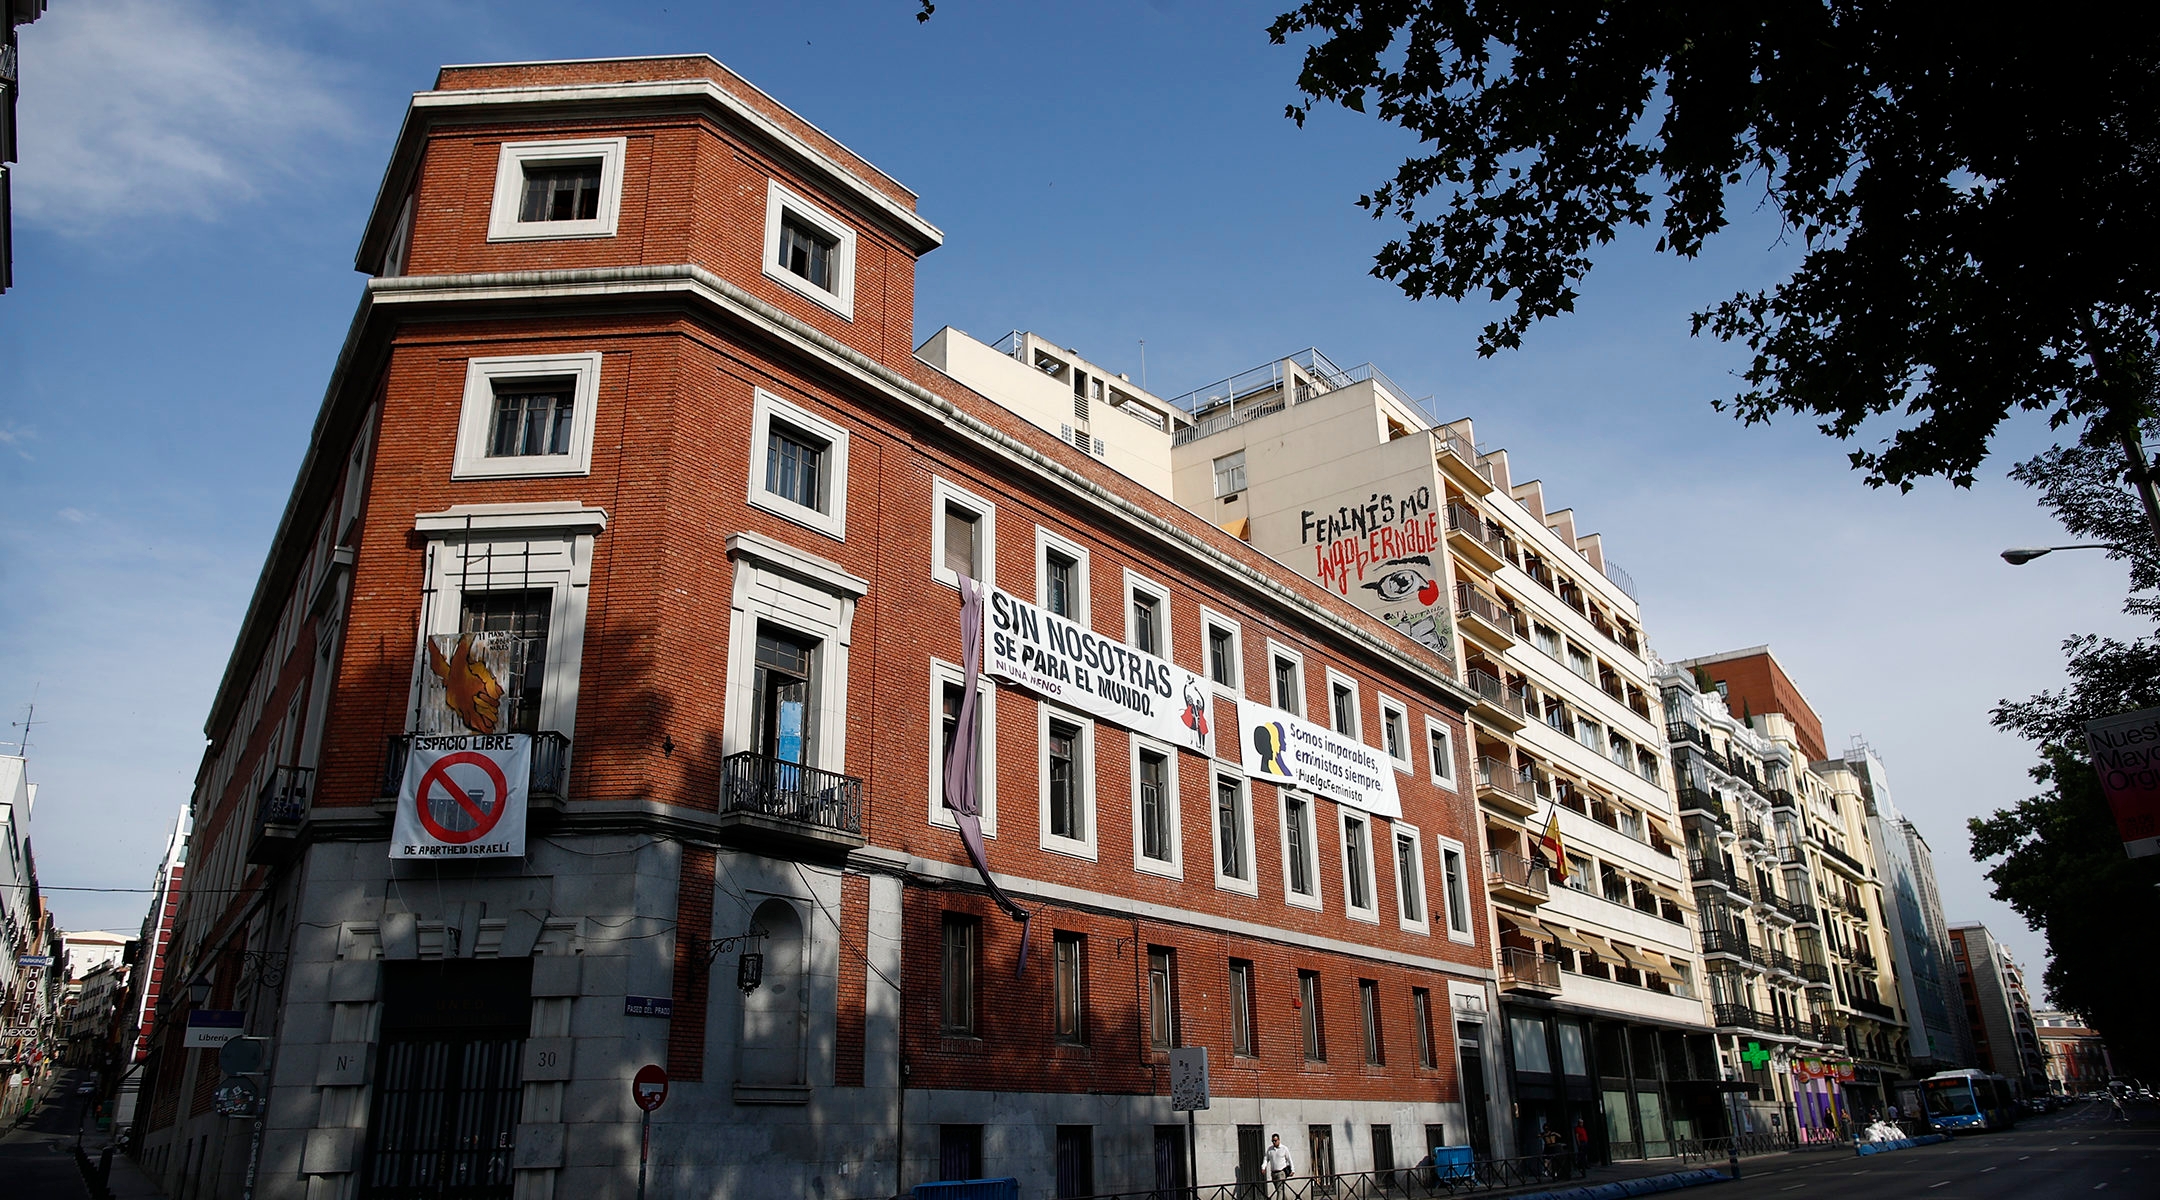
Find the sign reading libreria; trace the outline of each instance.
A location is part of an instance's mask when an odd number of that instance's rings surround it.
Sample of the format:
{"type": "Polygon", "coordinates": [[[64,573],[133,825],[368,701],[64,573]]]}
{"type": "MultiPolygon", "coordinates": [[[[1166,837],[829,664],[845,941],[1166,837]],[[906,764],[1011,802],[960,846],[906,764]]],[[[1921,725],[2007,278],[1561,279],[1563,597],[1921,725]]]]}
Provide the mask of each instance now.
{"type": "Polygon", "coordinates": [[[1207,755],[1213,754],[1208,684],[1197,675],[1173,663],[1096,634],[1075,623],[999,589],[992,589],[983,611],[984,672],[994,678],[1024,687],[1064,706],[1154,738],[1207,755]]]}
{"type": "Polygon", "coordinates": [[[2106,797],[2115,816],[2128,857],[2160,855],[2160,709],[2144,709],[2085,723],[2090,751],[2106,797]]]}
{"type": "Polygon", "coordinates": [[[1392,819],[1402,816],[1393,765],[1383,752],[1279,709],[1240,698],[1238,703],[1239,731],[1244,769],[1253,777],[1298,787],[1392,819]]]}

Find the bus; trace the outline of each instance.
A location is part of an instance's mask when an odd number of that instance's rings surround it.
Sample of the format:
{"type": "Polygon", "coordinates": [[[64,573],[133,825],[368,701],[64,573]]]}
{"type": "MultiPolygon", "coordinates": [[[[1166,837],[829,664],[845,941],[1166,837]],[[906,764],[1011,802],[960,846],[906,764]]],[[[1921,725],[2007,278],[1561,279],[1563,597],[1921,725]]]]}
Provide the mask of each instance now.
{"type": "Polygon", "coordinates": [[[1971,1069],[1940,1072],[1921,1082],[1925,1117],[1931,1130],[1942,1132],[1990,1131],[2011,1128],[2016,1124],[2017,1109],[2013,1085],[2005,1078],[1971,1069]]]}

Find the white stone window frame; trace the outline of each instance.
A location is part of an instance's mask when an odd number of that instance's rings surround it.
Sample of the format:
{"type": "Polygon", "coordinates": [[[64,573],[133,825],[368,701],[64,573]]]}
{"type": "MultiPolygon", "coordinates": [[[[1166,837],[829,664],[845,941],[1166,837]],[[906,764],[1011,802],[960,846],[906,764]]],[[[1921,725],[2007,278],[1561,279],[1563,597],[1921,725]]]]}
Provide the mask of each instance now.
{"type": "MultiPolygon", "coordinates": [[[[574,739],[593,547],[608,518],[604,510],[574,502],[464,505],[415,516],[415,530],[427,539],[425,579],[419,634],[456,636],[461,630],[464,596],[501,591],[547,590],[550,594],[548,642],[536,729],[560,733],[574,739]]],[[[407,732],[420,703],[424,665],[413,672],[405,713],[407,732]]]]}
{"type": "Polygon", "coordinates": [[[401,205],[399,216],[393,228],[380,265],[379,275],[385,278],[403,276],[408,264],[410,243],[415,210],[415,194],[408,193],[401,205]]]}
{"type": "Polygon", "coordinates": [[[1303,654],[1270,638],[1267,643],[1266,685],[1271,706],[1305,719],[1307,708],[1307,681],[1303,654]],[[1294,703],[1285,705],[1283,696],[1276,691],[1276,664],[1278,660],[1289,662],[1293,668],[1297,693],[1292,699],[1294,703]]]}
{"type": "Polygon", "coordinates": [[[1444,911],[1448,937],[1455,942],[1473,946],[1476,941],[1476,931],[1473,922],[1479,908],[1474,896],[1474,882],[1469,867],[1471,860],[1463,841],[1444,835],[1436,835],[1435,841],[1439,851],[1440,904],[1444,911]],[[1450,853],[1456,855],[1462,870],[1463,903],[1459,909],[1447,891],[1446,876],[1446,856],[1450,853]]]}
{"type": "Polygon", "coordinates": [[[762,267],[765,276],[826,308],[852,323],[855,286],[856,233],[853,228],[823,208],[775,180],[768,180],[762,267]],[[833,240],[831,271],[834,286],[828,290],[781,266],[778,260],[783,221],[790,216],[833,240]]]}
{"type": "Polygon", "coordinates": [[[1428,760],[1428,777],[1433,785],[1451,791],[1457,790],[1454,756],[1456,740],[1455,732],[1444,722],[1435,716],[1428,715],[1425,721],[1426,734],[1424,743],[1428,760]],[[1445,760],[1433,755],[1432,750],[1436,733],[1446,742],[1448,754],[1445,760]]]}
{"type": "Polygon", "coordinates": [[[627,142],[626,137],[502,143],[499,150],[497,175],[490,210],[488,241],[493,242],[612,237],[617,233],[627,142]],[[596,215],[589,219],[562,221],[520,221],[526,168],[531,165],[596,161],[601,171],[596,215]]]}
{"type": "Polygon", "coordinates": [[[1124,616],[1125,626],[1124,639],[1126,644],[1138,650],[1134,616],[1136,601],[1144,598],[1153,602],[1158,616],[1158,649],[1148,652],[1166,661],[1172,660],[1172,612],[1171,593],[1167,587],[1128,568],[1123,569],[1124,616]]]}
{"type": "Polygon", "coordinates": [[[467,366],[452,472],[455,480],[539,477],[569,477],[590,475],[603,354],[597,352],[469,359],[467,366]],[[571,382],[573,401],[570,450],[567,454],[490,456],[488,450],[492,437],[498,384],[519,380],[566,380],[571,382]]]}
{"type": "MultiPolygon", "coordinates": [[[[1241,628],[1238,622],[1204,606],[1200,610],[1201,624],[1203,635],[1201,640],[1202,670],[1216,694],[1233,701],[1244,696],[1244,666],[1241,628]],[[1228,633],[1233,670],[1237,678],[1226,682],[1213,678],[1212,637],[1215,630],[1228,633]]],[[[1226,753],[1238,753],[1234,748],[1226,753]]]]}
{"type": "Polygon", "coordinates": [[[1344,912],[1351,919],[1373,924],[1379,924],[1377,873],[1374,868],[1375,814],[1338,803],[1336,809],[1341,868],[1343,877],[1344,912]],[[1350,874],[1353,853],[1348,833],[1349,825],[1353,820],[1363,824],[1365,831],[1363,855],[1368,903],[1362,907],[1351,903],[1350,874]]]}
{"type": "Polygon", "coordinates": [[[1379,747],[1389,759],[1398,773],[1405,775],[1413,774],[1415,749],[1411,740],[1412,726],[1407,705],[1376,690],[1376,703],[1380,719],[1379,747]],[[1391,717],[1398,736],[1397,743],[1401,752],[1399,756],[1387,749],[1387,733],[1391,717]]]}
{"type": "Polygon", "coordinates": [[[1335,732],[1354,741],[1363,742],[1362,697],[1357,680],[1330,666],[1326,668],[1327,684],[1327,726],[1335,732]],[[1351,729],[1335,729],[1335,698],[1338,689],[1347,690],[1350,700],[1351,729]]]}
{"type": "Polygon", "coordinates": [[[1083,628],[1092,630],[1091,609],[1091,576],[1088,549],[1078,543],[1038,525],[1036,529],[1035,570],[1036,603],[1047,612],[1050,608],[1047,587],[1048,553],[1054,549],[1075,562],[1074,588],[1076,601],[1073,614],[1068,618],[1083,628]]]}
{"type": "MultiPolygon", "coordinates": [[[[1184,861],[1182,851],[1182,815],[1179,780],[1179,753],[1175,747],[1134,734],[1128,737],[1128,775],[1132,807],[1133,853],[1134,869],[1140,872],[1180,880],[1184,878],[1184,861]],[[1140,806],[1140,759],[1143,751],[1161,756],[1166,762],[1164,786],[1170,857],[1167,861],[1144,856],[1140,806]]],[[[1047,806],[1044,825],[1047,830],[1047,806]]]]}
{"type": "Polygon", "coordinates": [[[955,508],[974,513],[977,519],[977,581],[986,591],[995,585],[995,506],[988,501],[934,474],[932,481],[932,577],[937,582],[956,589],[960,586],[957,573],[946,566],[946,516],[949,508],[955,508]]]}
{"type": "Polygon", "coordinates": [[[753,424],[748,475],[747,503],[837,540],[845,541],[849,434],[847,429],[762,388],[754,390],[753,424]],[[807,506],[767,489],[767,477],[772,426],[776,422],[826,442],[826,461],[820,465],[823,478],[823,509],[807,506]]]}
{"type": "MultiPolygon", "coordinates": [[[[944,765],[941,751],[943,691],[947,685],[964,686],[964,668],[932,657],[930,671],[928,746],[932,748],[928,772],[928,825],[957,831],[957,821],[943,803],[944,765]]],[[[995,839],[997,832],[996,779],[996,686],[992,679],[978,672],[977,687],[981,776],[978,786],[979,825],[985,839],[995,839]]]]}
{"type": "Polygon", "coordinates": [[[1039,846],[1044,850],[1092,861],[1099,860],[1100,823],[1096,798],[1095,773],[1097,740],[1095,722],[1088,716],[1044,702],[1037,702],[1039,846]],[[1075,840],[1052,833],[1050,815],[1050,727],[1053,720],[1076,728],[1077,762],[1075,766],[1076,783],[1079,788],[1083,837],[1075,840]]]}
{"type": "Polygon", "coordinates": [[[1291,906],[1316,911],[1324,910],[1324,888],[1318,845],[1318,796],[1285,786],[1277,786],[1277,823],[1285,903],[1291,906]],[[1295,799],[1306,807],[1306,842],[1304,853],[1306,876],[1313,888],[1309,895],[1297,892],[1291,885],[1290,804],[1295,799]]]}
{"type": "Polygon", "coordinates": [[[810,684],[809,767],[845,775],[849,663],[853,622],[859,599],[868,592],[868,582],[851,574],[837,564],[753,531],[743,531],[727,538],[727,554],[734,566],[730,615],[722,754],[758,750],[752,717],[756,709],[756,649],[759,626],[769,625],[818,641],[810,684]]]}
{"type": "Polygon", "coordinates": [[[1240,773],[1219,768],[1211,771],[1208,799],[1209,842],[1212,854],[1211,869],[1216,889],[1257,898],[1259,890],[1251,781],[1240,773]],[[1224,780],[1235,784],[1238,790],[1243,842],[1240,851],[1247,870],[1247,878],[1241,879],[1224,874],[1221,869],[1221,847],[1220,824],[1216,813],[1217,789],[1224,780]]]}
{"type": "Polygon", "coordinates": [[[1430,935],[1430,921],[1433,905],[1429,877],[1425,876],[1422,854],[1422,834],[1417,826],[1399,820],[1392,823],[1390,829],[1390,845],[1388,857],[1396,879],[1396,905],[1397,925],[1404,931],[1426,936],[1430,935]],[[1401,899],[1403,888],[1402,865],[1396,851],[1402,839],[1407,839],[1412,851],[1412,868],[1416,873],[1416,880],[1420,918],[1414,921],[1402,916],[1401,899]]]}

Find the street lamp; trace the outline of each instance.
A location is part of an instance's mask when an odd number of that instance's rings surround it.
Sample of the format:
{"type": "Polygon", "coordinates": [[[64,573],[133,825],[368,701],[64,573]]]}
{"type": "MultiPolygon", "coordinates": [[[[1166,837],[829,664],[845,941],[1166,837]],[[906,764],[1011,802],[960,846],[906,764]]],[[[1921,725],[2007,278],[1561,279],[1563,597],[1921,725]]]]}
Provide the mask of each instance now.
{"type": "Polygon", "coordinates": [[[2001,552],[2001,557],[2010,565],[2021,565],[2058,550],[2093,548],[2119,551],[2124,548],[2112,544],[2102,543],[2086,543],[2051,547],[2020,547],[2008,549],[2001,552]]]}
{"type": "Polygon", "coordinates": [[[191,981],[188,986],[188,992],[192,1007],[201,1008],[208,1003],[212,989],[212,982],[205,976],[191,981]]]}

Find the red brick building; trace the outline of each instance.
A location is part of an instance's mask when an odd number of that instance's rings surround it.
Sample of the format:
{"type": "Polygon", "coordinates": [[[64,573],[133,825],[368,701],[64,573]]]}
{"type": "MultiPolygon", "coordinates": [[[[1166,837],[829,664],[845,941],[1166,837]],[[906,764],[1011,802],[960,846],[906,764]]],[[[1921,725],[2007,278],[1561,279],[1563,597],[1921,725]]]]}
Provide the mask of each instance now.
{"type": "Polygon", "coordinates": [[[158,1058],[138,1145],[155,1178],[188,1196],[237,1195],[252,1166],[258,1197],[619,1195],[637,1168],[636,1069],[662,1063],[673,1083],[652,1127],[652,1196],[890,1195],[929,1179],[1016,1175],[1026,1195],[1078,1195],[1251,1173],[1267,1134],[1280,1134],[1303,1172],[1410,1167],[1436,1142],[1505,1145],[1504,1114],[1487,1092],[1493,955],[1461,716],[1469,701],[1442,658],[915,358],[914,260],[943,240],[904,187],[708,57],[446,68],[409,109],[357,258],[369,280],[211,715],[158,1058]],[[1104,659],[1182,670],[1217,737],[1209,754],[986,676],[978,689],[982,826],[995,879],[1030,918],[1026,937],[983,887],[943,802],[941,771],[963,697],[959,573],[1092,632],[1104,659]],[[485,716],[530,749],[522,855],[394,859],[438,686],[457,687],[430,649],[505,646],[485,716]],[[1239,701],[1325,715],[1347,682],[1388,805],[1276,786],[1246,770],[1239,701]],[[185,1044],[192,990],[271,1046],[260,1148],[217,1110],[215,1052],[185,1044]],[[1169,1098],[1172,1050],[1208,1048],[1214,1105],[1189,1122],[1169,1098]]]}

